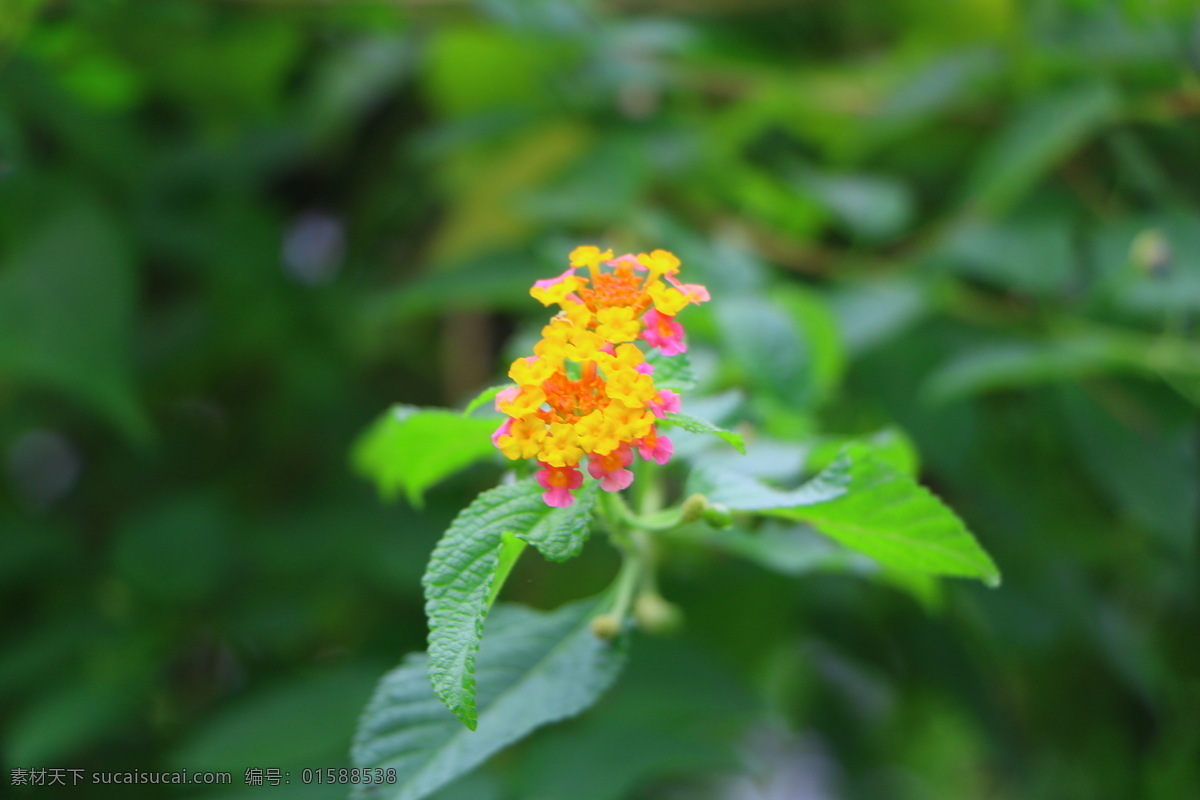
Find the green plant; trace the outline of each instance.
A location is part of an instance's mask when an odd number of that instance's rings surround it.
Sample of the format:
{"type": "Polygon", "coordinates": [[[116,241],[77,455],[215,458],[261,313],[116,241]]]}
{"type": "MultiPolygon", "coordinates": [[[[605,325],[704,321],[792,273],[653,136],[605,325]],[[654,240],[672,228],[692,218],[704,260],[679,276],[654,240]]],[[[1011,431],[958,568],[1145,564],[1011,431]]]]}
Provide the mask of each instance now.
{"type": "MultiPolygon", "coordinates": [[[[592,705],[616,679],[625,661],[632,629],[663,634],[679,624],[683,613],[659,594],[656,567],[677,548],[711,547],[787,573],[806,563],[857,570],[928,595],[941,576],[976,578],[997,586],[1000,572],[955,514],[915,480],[911,447],[894,431],[850,439],[809,434],[781,442],[748,427],[743,435],[681,412],[680,394],[696,386],[677,313],[710,298],[706,288],[677,281],[680,261],[665,251],[618,257],[584,246],[571,253],[571,267],[555,278],[537,282],[530,293],[546,305],[561,305],[529,357],[516,358],[509,372],[514,384],[487,389],[459,415],[436,409],[394,408],[364,437],[357,450],[358,466],[387,492],[403,489],[414,502],[429,485],[492,453],[484,436],[495,423],[471,416],[490,400],[506,417],[490,440],[516,466],[500,485],[479,495],[450,525],[431,557],[423,580],[430,627],[428,654],[411,656],[383,679],[360,722],[354,752],[363,797],[423,798],[540,726],[575,715],[592,705]],[[621,566],[607,591],[547,613],[505,603],[491,611],[507,577],[529,544],[552,562],[577,557],[593,529],[603,531],[621,556],[621,566]],[[755,455],[755,443],[769,445],[773,462],[788,455],[809,478],[793,488],[782,488],[766,478],[792,478],[755,455]],[[706,436],[743,453],[743,458],[712,455],[706,436]],[[679,460],[664,427],[684,441],[679,460]],[[585,482],[579,468],[586,456],[593,481],[585,482]],[[680,460],[691,468],[684,475],[671,472],[680,460]],[[527,459],[536,459],[539,470],[530,477],[527,459]]],[[[721,405],[722,397],[700,396],[697,405],[721,405]]]]}

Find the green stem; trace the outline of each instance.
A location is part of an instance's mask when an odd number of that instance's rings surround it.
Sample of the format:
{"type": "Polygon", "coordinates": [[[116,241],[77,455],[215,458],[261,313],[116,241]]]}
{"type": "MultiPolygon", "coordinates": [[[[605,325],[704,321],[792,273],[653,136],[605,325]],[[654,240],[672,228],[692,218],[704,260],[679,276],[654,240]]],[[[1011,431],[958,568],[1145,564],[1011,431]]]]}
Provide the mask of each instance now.
{"type": "Polygon", "coordinates": [[[625,552],[621,567],[616,580],[616,594],[611,613],[623,623],[629,613],[634,596],[639,586],[643,563],[641,553],[635,549],[625,552]]]}

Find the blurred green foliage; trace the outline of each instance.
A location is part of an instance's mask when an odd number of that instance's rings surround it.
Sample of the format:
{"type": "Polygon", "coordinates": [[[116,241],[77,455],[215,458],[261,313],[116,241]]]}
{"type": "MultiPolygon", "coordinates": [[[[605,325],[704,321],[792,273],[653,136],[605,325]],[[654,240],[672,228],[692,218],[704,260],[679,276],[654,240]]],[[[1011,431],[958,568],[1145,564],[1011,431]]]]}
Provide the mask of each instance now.
{"type": "MultiPolygon", "coordinates": [[[[670,564],[662,591],[688,613],[679,640],[637,641],[629,675],[591,714],[542,732],[443,795],[473,798],[803,797],[1176,799],[1200,794],[1200,625],[1196,565],[1200,380],[1200,23],[1191,0],[851,0],[847,2],[567,0],[379,3],[9,0],[0,5],[0,560],[2,757],[7,768],[235,769],[234,787],[28,789],[31,796],[345,797],[342,787],[297,785],[300,769],[345,765],[353,724],[377,677],[425,640],[419,581],[428,552],[453,513],[498,474],[488,463],[437,485],[433,475],[397,478],[427,508],[382,503],[350,467],[351,443],[389,404],[456,405],[490,384],[541,323],[527,285],[562,270],[562,255],[577,243],[673,250],[717,299],[689,325],[702,390],[749,389],[700,414],[745,433],[758,475],[785,479],[799,470],[771,442],[808,439],[816,450],[891,425],[904,434],[891,466],[919,474],[968,521],[1006,575],[1001,590],[948,585],[939,609],[802,552],[773,574],[698,552],[670,564]],[[247,766],[290,770],[290,788],[242,788],[247,766]]],[[[555,571],[527,556],[505,593],[543,609],[598,591],[613,573],[614,555],[600,546],[555,571]]]]}

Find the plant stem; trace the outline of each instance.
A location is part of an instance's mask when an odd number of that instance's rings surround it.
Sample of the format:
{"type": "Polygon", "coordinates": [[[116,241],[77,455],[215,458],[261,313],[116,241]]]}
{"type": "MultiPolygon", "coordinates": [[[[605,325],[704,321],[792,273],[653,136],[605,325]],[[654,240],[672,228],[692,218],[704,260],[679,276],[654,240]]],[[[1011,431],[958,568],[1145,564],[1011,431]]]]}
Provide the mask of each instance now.
{"type": "Polygon", "coordinates": [[[624,556],[621,567],[616,580],[616,596],[612,610],[612,614],[623,623],[629,613],[634,596],[640,583],[643,561],[641,553],[637,549],[623,550],[624,556]]]}

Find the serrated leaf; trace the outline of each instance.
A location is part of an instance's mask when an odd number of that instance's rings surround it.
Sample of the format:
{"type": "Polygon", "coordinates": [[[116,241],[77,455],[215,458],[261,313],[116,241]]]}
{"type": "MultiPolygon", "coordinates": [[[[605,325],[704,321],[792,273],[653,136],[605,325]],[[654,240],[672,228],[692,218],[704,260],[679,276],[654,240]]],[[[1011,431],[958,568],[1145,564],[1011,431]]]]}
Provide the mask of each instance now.
{"type": "Polygon", "coordinates": [[[352,461],[359,473],[373,481],[384,498],[391,499],[400,491],[404,491],[409,502],[419,508],[422,504],[424,492],[436,483],[476,462],[493,456],[496,451],[489,437],[497,425],[494,420],[465,418],[454,411],[398,405],[386,412],[355,444],[352,461]]]}
{"type": "Polygon", "coordinates": [[[528,543],[511,532],[505,532],[502,536],[501,548],[497,557],[497,564],[489,593],[488,604],[489,609],[495,602],[509,575],[526,548],[528,543]]]}
{"type": "Polygon", "coordinates": [[[884,567],[907,572],[981,579],[990,586],[999,586],[1000,575],[994,563],[954,513],[935,496],[909,476],[873,457],[865,446],[856,446],[847,451],[851,462],[849,487],[845,494],[827,502],[802,507],[770,509],[766,513],[806,522],[848,547],[869,555],[884,567]]]}
{"type": "Polygon", "coordinates": [[[656,351],[652,351],[647,358],[647,362],[654,367],[653,375],[655,386],[659,389],[668,389],[678,392],[688,392],[696,388],[697,383],[691,368],[690,359],[684,354],[667,357],[656,351]]]}
{"type": "Polygon", "coordinates": [[[823,471],[796,489],[790,490],[776,489],[751,476],[732,470],[715,467],[705,467],[694,473],[689,487],[691,491],[704,494],[710,502],[720,504],[734,511],[764,512],[785,509],[796,509],[833,500],[845,494],[850,483],[850,461],[844,457],[836,460],[823,471]]]}
{"type": "Polygon", "coordinates": [[[611,643],[598,639],[588,625],[597,608],[596,600],[584,600],[547,613],[514,605],[499,605],[492,616],[478,664],[480,724],[477,732],[468,732],[446,715],[437,700],[429,695],[425,674],[429,665],[424,654],[411,655],[395,670],[384,677],[361,719],[352,752],[354,763],[361,768],[396,769],[398,779],[394,785],[378,784],[356,787],[356,797],[384,800],[420,800],[486,760],[489,756],[546,724],[569,718],[590,707],[611,685],[625,664],[627,641],[623,638],[611,643]]]}
{"type": "Polygon", "coordinates": [[[590,522],[599,489],[599,482],[589,482],[575,492],[575,504],[544,517],[527,532],[518,534],[519,538],[535,546],[544,557],[553,561],[564,561],[579,555],[590,533],[590,522]]]}
{"type": "Polygon", "coordinates": [[[512,384],[505,384],[490,387],[482,391],[471,401],[467,404],[462,413],[462,417],[468,417],[477,409],[490,402],[502,391],[514,385],[512,384]]]}
{"type": "Polygon", "coordinates": [[[671,413],[666,418],[666,422],[689,432],[700,434],[711,434],[719,437],[731,445],[745,455],[745,447],[743,437],[739,434],[723,429],[705,420],[678,413],[671,413]]]}
{"type": "Polygon", "coordinates": [[[474,729],[476,722],[474,663],[500,560],[504,534],[532,534],[543,540],[538,531],[546,531],[544,539],[564,542],[572,537],[581,537],[590,519],[591,504],[585,500],[565,509],[547,507],[541,496],[542,489],[530,479],[517,483],[498,487],[480,494],[452,523],[433,552],[423,580],[429,624],[429,677],[437,696],[469,728],[474,729]]]}
{"type": "Polygon", "coordinates": [[[876,579],[908,593],[928,610],[935,611],[940,607],[940,584],[938,578],[929,574],[883,568],[874,560],[859,552],[843,547],[806,525],[771,520],[753,532],[735,527],[718,531],[698,524],[680,534],[680,538],[701,541],[715,548],[748,560],[775,572],[790,576],[802,576],[816,572],[838,573],[876,579]]]}

